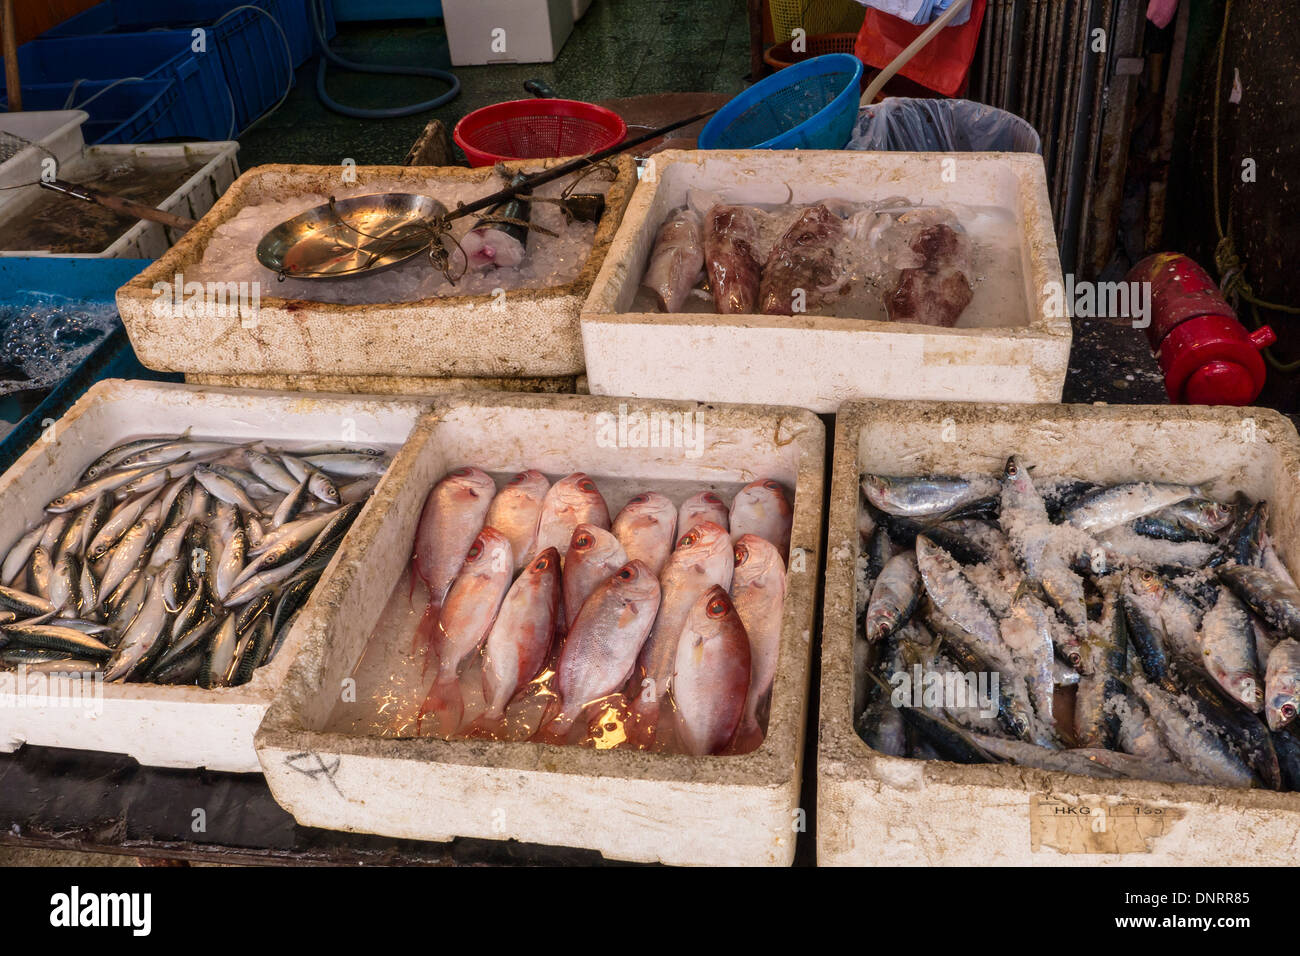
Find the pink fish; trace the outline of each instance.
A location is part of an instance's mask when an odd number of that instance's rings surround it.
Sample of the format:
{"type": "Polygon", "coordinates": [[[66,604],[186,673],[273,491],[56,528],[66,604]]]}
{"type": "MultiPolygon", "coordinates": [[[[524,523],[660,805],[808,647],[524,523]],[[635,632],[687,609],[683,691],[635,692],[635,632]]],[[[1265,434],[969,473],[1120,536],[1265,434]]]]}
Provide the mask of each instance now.
{"type": "Polygon", "coordinates": [[[536,678],[545,665],[558,629],[561,591],[559,554],[554,548],[549,548],[531,562],[507,592],[485,645],[483,668],[484,694],[487,708],[477,723],[478,729],[489,729],[501,723],[507,705],[521,687],[536,678]]]}
{"type": "Polygon", "coordinates": [[[462,467],[451,472],[435,485],[426,500],[416,534],[414,551],[415,571],[428,587],[433,601],[440,605],[461,568],[468,550],[483,526],[495,492],[495,483],[489,475],[475,467],[462,467]]]}
{"type": "Polygon", "coordinates": [[[667,497],[657,492],[646,492],[633,497],[618,514],[613,523],[612,531],[622,544],[630,560],[634,559],[643,561],[657,577],[672,551],[676,537],[677,509],[667,497]]]}
{"type": "Polygon", "coordinates": [[[690,497],[681,505],[676,530],[678,537],[684,535],[698,524],[708,520],[726,530],[730,527],[729,510],[725,502],[713,491],[704,491],[690,497]]]}
{"type": "Polygon", "coordinates": [[[662,312],[679,312],[691,290],[700,279],[704,264],[704,255],[701,234],[701,222],[697,213],[685,207],[671,215],[660,228],[642,284],[655,293],[662,312]]]}
{"type": "Polygon", "coordinates": [[[661,705],[668,693],[675,663],[678,639],[693,604],[713,585],[729,589],[734,565],[733,551],[727,532],[713,522],[702,522],[683,535],[661,574],[662,605],[653,629],[640,654],[637,671],[637,684],[629,689],[629,697],[634,697],[629,725],[630,736],[639,746],[647,747],[653,743],[661,705]]]}
{"type": "Polygon", "coordinates": [[[705,216],[704,257],[717,312],[721,314],[748,314],[754,312],[759,292],[761,266],[755,251],[759,238],[758,229],[751,211],[745,207],[719,204],[712,207],[705,216]]]}
{"type": "Polygon", "coordinates": [[[630,561],[596,588],[586,602],[565,639],[556,667],[555,689],[559,699],[559,708],[553,720],[545,729],[548,734],[558,736],[566,735],[589,705],[623,687],[634,670],[638,655],[652,627],[660,606],[661,590],[659,582],[641,561],[630,561]]]}
{"type": "Polygon", "coordinates": [[[452,471],[436,484],[427,497],[416,533],[413,552],[414,573],[411,586],[413,590],[417,577],[429,589],[429,602],[422,620],[414,635],[412,653],[433,641],[441,607],[450,587],[461,569],[467,552],[482,528],[495,492],[495,483],[489,475],[475,467],[461,467],[452,471]]]}
{"type": "Polygon", "coordinates": [[[750,642],[738,613],[723,588],[714,586],[698,597],[691,608],[677,645],[672,690],[676,713],[675,723],[678,739],[688,753],[696,756],[720,753],[734,737],[744,712],[751,672],[750,642]]]}
{"type": "Polygon", "coordinates": [[[610,532],[588,524],[580,524],[574,532],[563,568],[563,594],[566,626],[571,627],[585,601],[598,585],[611,576],[629,560],[619,540],[610,532]]]}
{"type": "Polygon", "coordinates": [[[510,540],[516,573],[529,563],[529,558],[534,552],[534,546],[543,502],[550,487],[548,479],[538,471],[528,470],[517,474],[494,496],[484,523],[502,532],[510,540]]]}
{"type": "Polygon", "coordinates": [[[553,485],[545,496],[539,521],[535,548],[538,552],[554,546],[564,560],[577,526],[585,523],[607,531],[610,526],[608,508],[594,481],[584,473],[579,472],[570,475],[553,485]]]}
{"type": "Polygon", "coordinates": [[[751,675],[743,713],[734,746],[736,752],[744,753],[756,749],[764,737],[779,652],[786,587],[786,569],[779,553],[771,543],[755,535],[745,534],[737,541],[734,548],[735,566],[731,588],[733,603],[748,636],[750,647],[751,675]]]}
{"type": "Polygon", "coordinates": [[[774,480],[766,479],[749,483],[737,493],[731,507],[731,535],[733,541],[738,541],[744,534],[753,534],[770,542],[777,548],[783,559],[788,558],[793,517],[792,510],[781,485],[774,480]]]}
{"type": "Polygon", "coordinates": [[[417,719],[436,712],[444,734],[452,734],[459,727],[463,713],[463,701],[459,678],[461,672],[488,637],[513,575],[513,561],[508,540],[497,530],[486,526],[476,537],[465,556],[464,565],[448,592],[435,630],[433,644],[439,663],[436,677],[417,719]]]}

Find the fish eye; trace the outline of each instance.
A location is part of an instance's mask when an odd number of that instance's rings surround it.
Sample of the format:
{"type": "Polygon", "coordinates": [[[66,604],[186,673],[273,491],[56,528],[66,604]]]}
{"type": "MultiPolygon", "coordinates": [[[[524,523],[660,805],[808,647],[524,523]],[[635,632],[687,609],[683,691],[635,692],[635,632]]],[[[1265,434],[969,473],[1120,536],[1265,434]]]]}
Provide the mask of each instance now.
{"type": "Polygon", "coordinates": [[[748,547],[738,544],[734,550],[734,555],[735,565],[738,566],[742,565],[747,559],[749,555],[748,547]]]}
{"type": "Polygon", "coordinates": [[[708,606],[707,610],[708,616],[715,618],[725,615],[729,608],[728,602],[725,599],[719,598],[711,602],[708,606]]]}
{"type": "Polygon", "coordinates": [[[584,534],[577,537],[573,542],[573,547],[583,549],[590,547],[594,541],[590,535],[584,534]]]}
{"type": "Polygon", "coordinates": [[[1016,477],[1019,470],[1014,458],[1009,458],[1005,467],[1005,472],[1008,477],[1016,477]]]}
{"type": "Polygon", "coordinates": [[[698,540],[698,534],[693,530],[690,531],[679,540],[678,545],[679,548],[693,546],[698,540]]]}
{"type": "Polygon", "coordinates": [[[1080,653],[1076,651],[1071,651],[1068,655],[1069,663],[1073,666],[1078,667],[1081,663],[1082,658],[1080,653]]]}
{"type": "Polygon", "coordinates": [[[702,500],[710,504],[723,504],[722,500],[717,495],[712,492],[708,492],[703,495],[702,500]]]}
{"type": "Polygon", "coordinates": [[[774,480],[768,480],[764,481],[763,485],[770,490],[777,491],[782,491],[780,484],[774,480]]]}
{"type": "Polygon", "coordinates": [[[1283,704],[1280,710],[1281,715],[1284,719],[1289,720],[1295,717],[1297,712],[1297,707],[1290,702],[1283,704]]]}
{"type": "Polygon", "coordinates": [[[471,560],[477,558],[482,553],[483,547],[481,541],[476,540],[472,545],[467,553],[466,560],[471,560]]]}
{"type": "Polygon", "coordinates": [[[631,499],[629,503],[632,504],[640,504],[648,502],[649,498],[647,494],[639,494],[631,499]]]}
{"type": "Polygon", "coordinates": [[[583,480],[578,483],[579,489],[584,492],[593,493],[597,490],[595,482],[588,478],[583,480]]]}
{"type": "Polygon", "coordinates": [[[511,479],[510,484],[517,484],[521,483],[527,479],[527,474],[523,472],[518,473],[511,479]]]}
{"type": "Polygon", "coordinates": [[[549,557],[541,556],[533,563],[533,571],[544,571],[548,569],[550,565],[549,557]]]}
{"type": "Polygon", "coordinates": [[[470,468],[466,467],[462,467],[454,470],[451,474],[456,477],[463,477],[468,476],[472,473],[470,468]]]}
{"type": "Polygon", "coordinates": [[[634,579],[637,573],[635,568],[630,565],[626,565],[617,572],[617,575],[620,579],[626,581],[634,579]]]}

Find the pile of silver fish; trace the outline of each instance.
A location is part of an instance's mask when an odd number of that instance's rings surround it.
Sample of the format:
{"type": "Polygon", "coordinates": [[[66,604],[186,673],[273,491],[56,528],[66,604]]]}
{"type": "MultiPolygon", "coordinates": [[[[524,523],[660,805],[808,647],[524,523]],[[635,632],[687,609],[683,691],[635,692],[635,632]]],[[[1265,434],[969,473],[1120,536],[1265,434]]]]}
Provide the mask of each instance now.
{"type": "Polygon", "coordinates": [[[1268,536],[1268,504],[1238,494],[1230,501],[1215,500],[1193,485],[1147,480],[1105,486],[1076,478],[1033,478],[1022,459],[1011,457],[1002,476],[862,477],[859,658],[866,669],[866,693],[859,698],[858,731],[873,749],[893,755],[969,763],[1004,762],[1089,776],[1288,790],[1300,789],[1300,741],[1295,720],[1300,704],[1300,592],[1268,536]]]}
{"type": "Polygon", "coordinates": [[[389,464],[388,455],[380,449],[322,445],[284,451],[259,442],[243,444],[194,438],[184,435],[142,438],[111,448],[87,467],[78,486],[48,503],[46,518],[23,534],[0,561],[0,667],[52,673],[98,673],[105,680],[220,687],[247,683],[257,668],[273,658],[315,584],[389,464]]]}
{"type": "Polygon", "coordinates": [[[579,472],[552,483],[536,469],[517,474],[498,490],[494,478],[476,467],[461,467],[446,475],[428,494],[413,548],[413,579],[428,589],[428,604],[414,642],[436,674],[419,716],[435,715],[442,735],[501,737],[509,721],[508,708],[525,692],[546,696],[546,711],[528,738],[566,744],[589,730],[590,716],[617,711],[630,748],[705,754],[747,752],[763,740],[779,648],[792,515],[784,489],[774,480],[756,480],[739,491],[729,507],[713,490],[696,493],[677,507],[666,495],[650,490],[634,496],[613,519],[596,482],[579,472]],[[471,722],[464,720],[465,677],[480,672],[485,710],[471,722]]]}
{"type": "Polygon", "coordinates": [[[888,200],[881,206],[830,200],[797,209],[797,216],[762,256],[759,224],[771,214],[757,207],[716,202],[702,214],[690,204],[671,213],[659,229],[642,284],[652,291],[662,312],[679,312],[702,280],[707,280],[717,314],[793,315],[797,312],[810,312],[848,292],[855,280],[854,260],[869,248],[882,274],[878,277],[886,313],[891,320],[945,327],[953,327],[973,298],[969,238],[950,210],[912,207],[903,200],[888,200]]]}

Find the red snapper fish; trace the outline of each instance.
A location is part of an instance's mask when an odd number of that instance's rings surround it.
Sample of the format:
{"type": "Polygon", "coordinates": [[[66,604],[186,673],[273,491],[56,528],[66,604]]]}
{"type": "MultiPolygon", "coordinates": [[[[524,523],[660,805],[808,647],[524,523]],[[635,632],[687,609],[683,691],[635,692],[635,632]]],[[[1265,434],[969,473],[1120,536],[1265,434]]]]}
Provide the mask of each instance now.
{"type": "Polygon", "coordinates": [[[677,509],[667,497],[657,492],[645,492],[632,498],[619,513],[613,523],[612,530],[626,552],[629,560],[642,560],[655,575],[659,575],[671,552],[676,539],[677,509]]]}
{"type": "Polygon", "coordinates": [[[661,590],[659,582],[642,561],[631,561],[597,587],[585,603],[564,641],[557,663],[554,688],[558,696],[558,712],[544,729],[548,734],[564,737],[589,705],[621,689],[632,675],[640,651],[653,625],[660,606],[661,590]]]}
{"type": "Polygon", "coordinates": [[[503,533],[511,543],[516,573],[524,568],[534,553],[534,545],[543,503],[550,486],[549,480],[537,470],[527,470],[517,474],[497,492],[487,513],[485,524],[503,533]]]}
{"type": "Polygon", "coordinates": [[[579,524],[590,524],[605,531],[610,527],[608,508],[594,481],[584,473],[579,472],[570,475],[552,486],[545,496],[540,516],[535,547],[538,552],[550,547],[556,548],[564,561],[575,530],[579,524]]]}
{"type": "Polygon", "coordinates": [[[745,753],[757,748],[764,736],[780,647],[783,609],[786,591],[786,568],[775,546],[762,538],[747,533],[737,541],[734,548],[735,564],[731,588],[733,604],[749,639],[751,666],[749,687],[734,747],[736,752],[745,753]]]}
{"type": "Polygon", "coordinates": [[[589,524],[580,524],[574,531],[563,568],[563,589],[565,620],[567,628],[572,626],[583,604],[596,587],[629,561],[628,556],[618,539],[610,532],[589,524]]]}
{"type": "Polygon", "coordinates": [[[444,734],[449,735],[458,730],[463,714],[463,701],[459,677],[463,670],[488,637],[513,576],[513,561],[508,540],[496,529],[485,527],[476,537],[465,556],[464,566],[448,592],[434,632],[433,646],[438,662],[436,678],[418,715],[418,721],[431,712],[437,714],[444,734]]]}
{"type": "Polygon", "coordinates": [[[678,538],[684,535],[697,525],[706,521],[711,522],[726,530],[730,527],[729,510],[725,502],[713,491],[703,491],[692,496],[682,503],[679,513],[676,530],[678,538]]]}
{"type": "Polygon", "coordinates": [[[792,510],[783,488],[778,482],[769,478],[749,483],[736,494],[731,509],[731,536],[733,541],[738,541],[744,534],[753,534],[770,542],[778,549],[783,559],[788,558],[793,517],[792,510]]]}
{"type": "Polygon", "coordinates": [[[750,643],[739,615],[724,589],[715,585],[697,598],[691,607],[677,645],[672,688],[677,736],[687,753],[697,756],[720,753],[735,735],[745,708],[751,673],[750,643]]]}

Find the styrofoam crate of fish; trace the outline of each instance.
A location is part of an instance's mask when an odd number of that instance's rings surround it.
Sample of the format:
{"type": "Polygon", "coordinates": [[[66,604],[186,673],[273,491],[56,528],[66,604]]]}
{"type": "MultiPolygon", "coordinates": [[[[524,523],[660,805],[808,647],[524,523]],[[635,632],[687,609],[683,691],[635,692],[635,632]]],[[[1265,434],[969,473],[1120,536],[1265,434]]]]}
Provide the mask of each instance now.
{"type": "MultiPolygon", "coordinates": [[[[147,765],[253,772],[259,770],[252,734],[302,642],[301,620],[290,618],[244,684],[228,687],[233,667],[204,681],[187,663],[164,684],[152,668],[163,663],[158,633],[173,637],[166,652],[185,638],[211,648],[222,642],[197,625],[191,631],[172,626],[188,612],[195,622],[232,598],[239,564],[255,576],[251,545],[239,559],[226,539],[219,553],[208,538],[191,540],[188,530],[218,526],[226,499],[243,500],[243,491],[224,484],[224,473],[249,482],[256,476],[223,472],[213,448],[176,455],[156,443],[159,437],[197,444],[298,448],[335,443],[372,449],[385,462],[401,445],[428,404],[420,400],[253,391],[107,379],[95,385],[0,478],[0,539],[5,545],[7,586],[1,595],[6,625],[34,625],[5,632],[0,673],[0,750],[12,751],[25,744],[124,753],[147,765]],[[66,522],[52,539],[46,559],[58,570],[64,552],[91,555],[83,518],[90,519],[77,495],[91,490],[106,506],[96,527],[119,542],[99,560],[79,562],[96,576],[59,592],[61,572],[41,578],[33,557],[10,556],[20,549],[35,554],[28,531],[61,514],[66,522]],[[179,502],[188,477],[196,477],[195,488],[215,481],[202,517],[193,509],[173,534],[162,534],[164,497],[179,502]],[[85,646],[102,667],[64,677],[54,672],[78,664],[79,651],[66,660],[69,621],[86,631],[85,646]],[[128,442],[144,457],[140,466],[100,461],[89,479],[86,472],[106,453],[128,442]],[[138,532],[146,537],[148,561],[126,553],[138,532]],[[166,619],[161,632],[145,628],[155,604],[166,619]],[[159,475],[165,482],[123,483],[112,476],[159,475]],[[167,593],[164,587],[189,573],[192,589],[167,593]],[[220,590],[197,585],[206,571],[210,582],[225,573],[220,590]],[[110,631],[109,609],[131,627],[110,631]],[[239,560],[221,572],[217,553],[239,560]],[[62,612],[51,620],[43,613],[57,606],[62,612]],[[106,680],[112,670],[130,678],[106,680]],[[198,480],[199,468],[214,472],[198,480]]],[[[262,498],[248,505],[268,539],[278,529],[328,523],[329,505],[309,505],[308,480],[296,501],[274,516],[262,498]]],[[[318,585],[328,581],[338,562],[323,553],[318,585]]],[[[376,480],[373,473],[355,498],[361,511],[376,480]]],[[[294,571],[294,563],[265,560],[258,567],[294,571]]],[[[292,580],[245,581],[261,594],[262,584],[290,584],[292,580]]],[[[300,607],[309,611],[316,599],[312,595],[300,607]]]]}
{"type": "MultiPolygon", "coordinates": [[[[307,641],[257,734],[258,754],[275,798],[303,825],[437,841],[463,836],[595,849],[613,859],[677,863],[787,865],[794,854],[819,540],[824,431],[817,417],[799,409],[666,402],[640,403],[593,397],[475,393],[436,398],[376,493],[375,508],[359,520],[344,560],[306,619],[307,641]],[[749,702],[728,668],[719,693],[692,694],[684,675],[717,674],[712,650],[684,665],[679,644],[669,696],[633,695],[660,678],[653,668],[639,681],[655,637],[648,625],[668,619],[673,568],[715,567],[713,540],[730,566],[733,556],[728,531],[688,516],[689,533],[662,543],[660,576],[619,549],[635,522],[615,516],[651,503],[716,509],[755,484],[784,496],[790,566],[777,572],[786,592],[779,614],[761,615],[776,660],[764,737],[739,745],[749,702]],[[531,590],[559,559],[545,548],[555,523],[571,545],[564,560],[566,605],[582,604],[545,659],[533,648],[540,623],[511,630],[531,590]],[[511,575],[502,553],[526,560],[489,631],[471,623],[487,593],[498,603],[511,575]],[[609,615],[624,636],[589,655],[583,649],[609,615]],[[608,566],[583,589],[571,574],[600,552],[608,566]],[[429,570],[473,540],[456,578],[429,570]],[[533,702],[563,704],[535,724],[522,716],[533,702]],[[631,703],[674,701],[670,734],[662,710],[631,703]],[[464,528],[452,509],[476,504],[480,511],[464,528]],[[538,509],[536,539],[529,533],[523,501],[538,509]],[[455,529],[479,536],[435,546],[455,529]],[[416,651],[422,633],[434,635],[429,656],[416,651]]],[[[689,625],[744,612],[737,567],[730,599],[720,583],[692,580],[689,625]]],[[[699,646],[724,649],[725,669],[738,660],[734,625],[721,625],[728,642],[699,646]]],[[[539,601],[536,622],[556,612],[539,601]]]]}
{"type": "Polygon", "coordinates": [[[1286,569],[1300,567],[1300,435],[1275,411],[1247,408],[849,402],[837,418],[824,609],[818,779],[818,859],[821,864],[1248,865],[1285,864],[1300,818],[1294,722],[1296,679],[1279,668],[1300,626],[1285,615],[1299,600],[1286,569]],[[884,568],[915,561],[921,572],[917,603],[902,611],[904,586],[881,590],[867,580],[907,520],[918,521],[914,560],[903,545],[884,568]],[[965,701],[924,690],[928,674],[964,653],[973,667],[948,667],[971,689],[969,674],[1005,677],[1000,689],[965,701]],[[889,517],[948,495],[953,510],[996,499],[1000,512],[979,522],[889,517]],[[922,647],[932,632],[939,655],[909,655],[902,667],[872,662],[895,646],[922,647]],[[1042,644],[1050,704],[1038,705],[1035,644],[1042,644]],[[1003,528],[1005,553],[999,558],[985,536],[990,528],[1003,528]],[[1241,574],[1267,576],[1272,591],[1240,585],[1241,574]],[[1043,627],[1024,629],[1031,604],[1044,611],[1043,627]],[[891,615],[910,618],[903,631],[885,639],[891,615]],[[872,684],[869,672],[894,671],[886,685],[872,684]]]}
{"type": "MultiPolygon", "coordinates": [[[[291,278],[281,282],[254,257],[261,236],[280,223],[330,199],[391,192],[427,194],[452,209],[503,187],[493,168],[264,165],[243,175],[204,219],[155,264],[118,291],[118,308],[141,362],[152,369],[198,374],[435,377],[563,376],[580,374],[584,369],[578,315],[636,183],[633,162],[625,157],[612,160],[610,167],[538,188],[553,201],[571,184],[577,193],[604,192],[604,208],[597,223],[567,222],[555,201],[530,203],[531,223],[550,231],[532,230],[519,268],[450,269],[448,278],[424,255],[378,274],[321,280],[291,278]],[[242,298],[232,297],[233,308],[200,310],[200,318],[185,318],[158,308],[159,289],[168,290],[178,277],[200,288],[232,282],[242,298]]],[[[559,164],[559,159],[506,164],[508,169],[534,171],[559,164]]],[[[477,222],[468,217],[455,224],[463,233],[477,222]]]]}
{"type": "MultiPolygon", "coordinates": [[[[1061,399],[1072,335],[1069,317],[1053,310],[1048,292],[1062,281],[1042,158],[1023,154],[936,154],[811,151],[669,151],[655,155],[651,175],[643,176],[582,312],[582,333],[592,394],[789,404],[828,413],[847,400],[867,398],[1034,402],[1061,399]],[[894,214],[895,208],[924,208],[970,258],[956,285],[944,285],[949,272],[919,260],[903,270],[864,260],[879,241],[866,216],[894,214]],[[660,232],[680,210],[695,210],[699,247],[683,257],[680,293],[657,306],[641,287],[663,238],[660,232]],[[753,211],[753,219],[780,225],[775,235],[754,226],[744,264],[723,261],[736,250],[730,231],[709,226],[709,211],[728,206],[753,211]],[[821,224],[832,262],[822,262],[793,216],[801,207],[818,213],[821,205],[830,210],[821,224]],[[942,326],[907,319],[889,303],[905,290],[912,301],[905,310],[942,326]],[[925,305],[953,287],[963,291],[961,299],[936,310],[925,305]],[[786,238],[793,244],[783,270],[772,263],[786,238]],[[706,296],[695,283],[702,269],[711,288],[706,296]]],[[[671,262],[675,250],[665,247],[662,267],[671,262]]]]}

